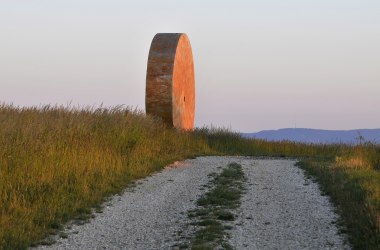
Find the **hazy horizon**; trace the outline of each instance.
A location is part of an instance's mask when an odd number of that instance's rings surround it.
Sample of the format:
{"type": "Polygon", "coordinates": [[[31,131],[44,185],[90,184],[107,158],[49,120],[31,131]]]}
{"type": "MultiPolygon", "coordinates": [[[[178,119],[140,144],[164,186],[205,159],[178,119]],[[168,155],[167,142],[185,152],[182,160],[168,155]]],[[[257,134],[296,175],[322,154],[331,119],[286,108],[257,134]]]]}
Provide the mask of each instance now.
{"type": "Polygon", "coordinates": [[[379,128],[380,84],[380,1],[372,0],[325,0],[315,1],[293,0],[284,2],[279,0],[257,1],[169,1],[75,0],[59,1],[49,0],[22,1],[0,2],[0,102],[24,106],[49,104],[98,105],[102,103],[106,106],[123,105],[144,109],[146,66],[150,44],[154,34],[162,32],[182,32],[188,34],[193,49],[196,83],[196,126],[210,125],[227,127],[244,132],[297,127],[338,130],[379,128]]]}
{"type": "Polygon", "coordinates": [[[372,128],[370,129],[366,128],[348,129],[338,130],[340,129],[327,129],[309,128],[305,128],[301,127],[301,128],[296,127],[290,128],[292,127],[282,127],[284,128],[272,129],[265,129],[257,131],[245,132],[241,132],[244,134],[254,134],[259,132],[270,131],[290,130],[295,130],[299,131],[304,130],[309,130],[324,131],[337,132],[346,131],[344,132],[351,131],[364,130],[379,131],[380,133],[380,128],[372,128]]]}

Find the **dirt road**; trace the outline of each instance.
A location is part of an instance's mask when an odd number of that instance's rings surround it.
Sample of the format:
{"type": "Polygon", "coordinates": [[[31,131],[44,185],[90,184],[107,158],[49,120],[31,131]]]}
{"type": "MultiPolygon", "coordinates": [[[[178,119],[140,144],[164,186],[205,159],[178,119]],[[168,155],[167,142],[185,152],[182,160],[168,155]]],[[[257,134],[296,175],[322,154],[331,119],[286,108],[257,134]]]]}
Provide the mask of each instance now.
{"type": "Polygon", "coordinates": [[[334,212],[333,207],[326,196],[322,196],[316,183],[305,177],[303,171],[294,166],[295,161],[291,160],[265,159],[259,159],[244,157],[200,157],[174,164],[160,172],[142,180],[133,188],[128,188],[123,195],[114,197],[106,203],[102,213],[98,213],[89,223],[82,225],[72,225],[64,231],[64,238],[59,238],[56,243],[50,246],[41,246],[40,249],[174,249],[181,244],[190,246],[192,238],[197,227],[187,215],[188,211],[196,208],[196,200],[208,189],[204,187],[210,179],[209,173],[219,172],[231,162],[236,162],[241,164],[247,177],[246,192],[243,197],[241,206],[234,211],[236,218],[232,223],[232,229],[228,231],[227,241],[237,249],[350,249],[345,241],[346,235],[339,235],[335,223],[338,217],[334,212]]]}

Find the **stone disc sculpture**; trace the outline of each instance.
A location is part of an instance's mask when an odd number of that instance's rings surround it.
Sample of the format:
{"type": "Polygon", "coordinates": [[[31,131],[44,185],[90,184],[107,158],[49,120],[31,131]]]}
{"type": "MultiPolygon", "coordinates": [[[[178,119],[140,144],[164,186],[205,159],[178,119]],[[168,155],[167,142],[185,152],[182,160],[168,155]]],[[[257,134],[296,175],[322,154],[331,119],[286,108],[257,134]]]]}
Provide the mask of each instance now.
{"type": "Polygon", "coordinates": [[[168,125],[176,128],[188,130],[192,129],[194,126],[195,95],[194,66],[191,45],[189,40],[186,34],[178,33],[157,33],[153,39],[150,48],[147,67],[146,88],[146,97],[145,101],[147,114],[159,117],[168,125]]]}

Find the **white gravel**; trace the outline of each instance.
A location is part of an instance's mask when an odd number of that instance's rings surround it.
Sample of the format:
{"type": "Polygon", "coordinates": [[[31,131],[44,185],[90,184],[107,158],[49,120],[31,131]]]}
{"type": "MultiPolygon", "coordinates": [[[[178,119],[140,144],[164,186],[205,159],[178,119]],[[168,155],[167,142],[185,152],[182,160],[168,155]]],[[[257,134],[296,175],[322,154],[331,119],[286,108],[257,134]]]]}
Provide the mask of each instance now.
{"type": "Polygon", "coordinates": [[[244,171],[248,178],[247,191],[242,200],[242,204],[236,211],[238,218],[235,222],[235,226],[231,233],[230,244],[237,249],[351,249],[346,242],[346,236],[338,235],[338,230],[335,224],[338,218],[328,197],[322,196],[317,183],[305,177],[304,172],[293,164],[297,161],[266,159],[255,160],[242,158],[239,162],[243,167],[244,171]]]}
{"type": "Polygon", "coordinates": [[[191,221],[187,216],[187,211],[196,208],[195,202],[205,190],[203,186],[209,182],[208,173],[219,172],[231,162],[237,162],[241,164],[248,178],[247,183],[247,191],[243,198],[241,207],[234,211],[237,215],[237,219],[233,224],[233,229],[229,230],[230,236],[229,243],[237,249],[350,249],[345,243],[345,236],[338,235],[338,231],[334,223],[338,218],[333,207],[326,196],[322,196],[316,184],[305,178],[303,171],[294,166],[295,161],[287,160],[262,159],[243,157],[200,157],[174,164],[155,174],[140,181],[136,188],[129,188],[120,196],[115,196],[104,206],[103,213],[97,214],[88,224],[71,226],[64,231],[68,237],[58,239],[56,243],[50,246],[40,246],[39,249],[170,249],[180,242],[187,242],[195,227],[189,225],[191,221]]]}

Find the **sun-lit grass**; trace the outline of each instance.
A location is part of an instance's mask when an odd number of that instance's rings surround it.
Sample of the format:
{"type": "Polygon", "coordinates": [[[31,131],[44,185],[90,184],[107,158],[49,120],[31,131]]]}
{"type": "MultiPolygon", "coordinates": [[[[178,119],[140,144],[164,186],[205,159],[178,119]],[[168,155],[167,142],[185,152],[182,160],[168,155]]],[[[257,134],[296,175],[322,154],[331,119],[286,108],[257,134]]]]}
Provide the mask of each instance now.
{"type": "Polygon", "coordinates": [[[83,109],[79,110],[60,107],[24,108],[17,108],[9,106],[1,106],[0,112],[0,249],[24,248],[32,242],[39,240],[62,223],[98,204],[108,195],[122,190],[131,180],[146,176],[172,161],[199,154],[211,152],[206,143],[188,133],[165,128],[162,123],[139,112],[121,108],[101,109],[83,109]]]}
{"type": "Polygon", "coordinates": [[[336,157],[336,161],[305,161],[298,163],[300,167],[304,169],[310,174],[316,177],[321,185],[323,191],[332,198],[332,200],[337,206],[343,220],[341,223],[346,229],[350,240],[355,249],[380,249],[380,176],[379,165],[372,165],[380,155],[374,156],[373,151],[376,147],[370,146],[366,149],[362,146],[351,148],[351,154],[336,157]]]}
{"type": "MultiPolygon", "coordinates": [[[[0,105],[0,249],[24,249],[31,244],[40,240],[50,233],[56,231],[63,223],[89,213],[91,208],[98,206],[107,197],[122,190],[133,180],[144,177],[174,161],[199,155],[235,155],[292,157],[312,159],[322,159],[337,167],[325,169],[326,173],[333,173],[337,169],[345,169],[345,180],[355,179],[364,192],[358,191],[365,201],[360,208],[368,207],[378,212],[379,196],[379,183],[377,175],[380,168],[380,147],[367,144],[357,146],[300,144],[291,142],[269,142],[262,140],[242,139],[240,134],[224,129],[200,128],[188,133],[165,127],[161,122],[138,111],[120,107],[108,108],[75,108],[55,106],[20,108],[9,105],[0,105]]],[[[370,222],[379,225],[379,219],[372,216],[370,222]]],[[[336,189],[343,188],[338,185],[336,189]]]]}
{"type": "Polygon", "coordinates": [[[360,169],[367,169],[380,170],[380,147],[376,145],[369,143],[358,145],[351,147],[345,147],[342,151],[340,155],[335,158],[336,164],[340,166],[345,168],[360,169]]]}

